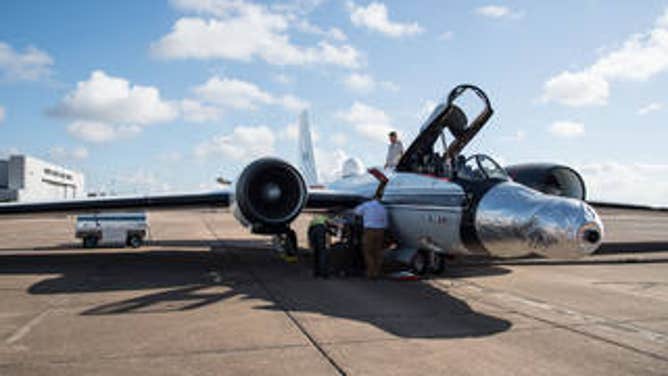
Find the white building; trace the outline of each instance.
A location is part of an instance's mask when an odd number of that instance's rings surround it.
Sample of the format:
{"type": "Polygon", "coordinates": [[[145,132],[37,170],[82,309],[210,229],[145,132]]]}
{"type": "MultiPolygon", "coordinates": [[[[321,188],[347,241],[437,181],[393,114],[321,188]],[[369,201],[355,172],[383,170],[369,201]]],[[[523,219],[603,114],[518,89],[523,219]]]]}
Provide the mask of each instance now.
{"type": "Polygon", "coordinates": [[[84,186],[84,175],[78,172],[32,157],[24,155],[12,155],[6,160],[0,160],[0,201],[29,201],[56,200],[85,197],[84,186]]]}

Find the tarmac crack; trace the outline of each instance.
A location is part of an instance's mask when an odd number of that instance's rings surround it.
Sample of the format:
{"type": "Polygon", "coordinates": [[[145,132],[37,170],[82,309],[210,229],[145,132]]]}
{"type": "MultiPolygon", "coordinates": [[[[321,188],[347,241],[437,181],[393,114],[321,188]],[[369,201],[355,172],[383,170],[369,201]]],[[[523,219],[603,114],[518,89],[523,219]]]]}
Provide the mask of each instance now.
{"type": "MultiPolygon", "coordinates": [[[[282,299],[281,301],[256,274],[249,268],[245,268],[251,277],[279,307],[290,321],[305,337],[308,341],[335,370],[340,376],[346,376],[347,374],[344,369],[340,366],[308,331],[285,306],[282,299]]],[[[218,240],[221,240],[217,235],[208,221],[202,217],[202,220],[210,233],[218,240]]]]}
{"type": "Polygon", "coordinates": [[[258,278],[252,270],[248,270],[250,274],[259,285],[280,308],[297,329],[302,333],[309,342],[324,358],[337,372],[339,375],[346,376],[347,374],[344,369],[340,366],[324,348],[308,331],[291,312],[284,304],[282,300],[275,296],[262,280],[258,278]]]}

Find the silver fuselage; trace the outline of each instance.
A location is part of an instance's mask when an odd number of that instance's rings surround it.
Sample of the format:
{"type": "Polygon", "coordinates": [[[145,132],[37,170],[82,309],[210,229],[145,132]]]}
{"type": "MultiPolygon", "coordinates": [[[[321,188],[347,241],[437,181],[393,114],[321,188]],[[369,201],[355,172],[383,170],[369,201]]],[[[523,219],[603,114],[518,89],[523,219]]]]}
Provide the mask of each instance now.
{"type": "MultiPolygon", "coordinates": [[[[426,249],[450,254],[473,255],[488,255],[498,257],[517,257],[535,253],[550,257],[562,258],[578,257],[591,254],[598,248],[603,237],[603,224],[594,209],[584,202],[579,200],[548,195],[511,181],[499,181],[477,195],[467,192],[462,184],[447,179],[412,173],[385,172],[389,180],[386,184],[382,201],[386,206],[390,220],[390,230],[398,241],[399,248],[409,250],[426,249]]],[[[379,183],[370,175],[360,175],[335,181],[331,186],[340,189],[353,190],[368,197],[372,195],[379,183]]]]}

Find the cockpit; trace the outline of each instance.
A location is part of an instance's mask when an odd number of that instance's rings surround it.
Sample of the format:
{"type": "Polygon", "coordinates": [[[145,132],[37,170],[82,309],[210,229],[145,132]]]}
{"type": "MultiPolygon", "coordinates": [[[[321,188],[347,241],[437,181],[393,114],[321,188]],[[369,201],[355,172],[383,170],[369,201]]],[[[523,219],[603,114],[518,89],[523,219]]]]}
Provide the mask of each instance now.
{"type": "Polygon", "coordinates": [[[476,154],[467,158],[461,155],[457,159],[456,166],[454,170],[453,177],[463,180],[470,181],[482,181],[491,179],[496,180],[509,180],[509,177],[505,169],[501,167],[498,163],[488,156],[483,154],[476,154]]]}
{"type": "Polygon", "coordinates": [[[447,104],[442,104],[436,107],[431,115],[422,127],[419,135],[410,146],[397,165],[396,170],[452,179],[460,179],[464,181],[479,181],[492,179],[499,180],[508,180],[509,178],[505,170],[498,163],[488,156],[482,154],[478,154],[467,157],[461,154],[462,149],[470,142],[490,118],[493,112],[488,99],[484,92],[475,86],[469,85],[459,85],[449,94],[447,104]],[[484,108],[470,124],[466,115],[462,109],[454,103],[461,94],[470,90],[483,102],[484,108]],[[448,138],[453,139],[448,144],[448,138]]]}

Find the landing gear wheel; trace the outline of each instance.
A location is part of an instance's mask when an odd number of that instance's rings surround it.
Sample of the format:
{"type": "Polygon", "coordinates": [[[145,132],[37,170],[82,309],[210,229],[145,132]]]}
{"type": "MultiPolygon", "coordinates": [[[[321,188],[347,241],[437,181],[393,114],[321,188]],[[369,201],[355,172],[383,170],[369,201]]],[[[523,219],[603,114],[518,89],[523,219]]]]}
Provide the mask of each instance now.
{"type": "Polygon", "coordinates": [[[98,238],[94,236],[87,236],[83,238],[83,247],[88,249],[97,247],[98,242],[98,238]]]}
{"type": "Polygon", "coordinates": [[[298,252],[298,248],[297,237],[295,230],[290,229],[285,235],[284,242],[284,246],[286,255],[296,257],[298,252]]]}
{"type": "Polygon", "coordinates": [[[445,255],[444,255],[440,253],[434,253],[433,258],[432,273],[439,275],[443,273],[445,270],[446,264],[445,255]]]}
{"type": "Polygon", "coordinates": [[[415,252],[415,254],[411,262],[411,267],[414,273],[418,275],[422,275],[426,274],[428,267],[428,258],[426,253],[422,251],[415,252]]]}
{"type": "Polygon", "coordinates": [[[274,246],[278,252],[279,256],[286,262],[292,263],[297,261],[298,251],[297,237],[295,231],[290,229],[287,232],[278,234],[274,236],[274,246]]]}
{"type": "Polygon", "coordinates": [[[128,245],[133,248],[139,248],[142,244],[143,243],[142,238],[138,235],[132,235],[128,237],[127,241],[127,245],[128,245]]]}

